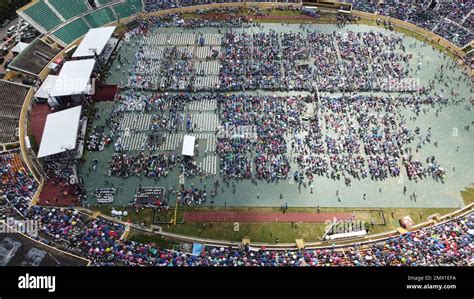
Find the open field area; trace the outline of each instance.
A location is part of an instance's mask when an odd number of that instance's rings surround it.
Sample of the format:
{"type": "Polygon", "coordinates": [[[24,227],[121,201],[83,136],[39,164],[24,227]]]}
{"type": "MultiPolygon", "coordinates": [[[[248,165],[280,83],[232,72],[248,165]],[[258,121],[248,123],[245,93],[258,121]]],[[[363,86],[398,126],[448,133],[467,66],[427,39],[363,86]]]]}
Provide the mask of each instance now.
{"type": "MultiPolygon", "coordinates": [[[[291,171],[286,177],[271,181],[266,180],[225,180],[222,176],[222,158],[214,147],[218,142],[212,135],[224,121],[218,117],[224,107],[217,111],[215,97],[205,92],[198,92],[195,96],[204,96],[207,100],[187,103],[176,112],[166,112],[162,115],[155,112],[125,112],[117,124],[123,150],[132,156],[139,153],[180,155],[183,135],[191,134],[197,137],[199,152],[193,163],[206,174],[186,178],[185,187],[211,190],[216,189],[216,194],[201,204],[209,206],[279,206],[286,202],[291,207],[334,207],[387,208],[391,207],[410,208],[457,208],[463,205],[458,191],[471,183],[468,173],[472,166],[469,158],[473,132],[462,129],[471,119],[472,113],[466,110],[461,98],[468,99],[467,88],[459,88],[458,102],[445,106],[441,109],[427,106],[418,117],[409,109],[397,111],[398,116],[413,118],[408,126],[410,130],[419,129],[418,142],[412,142],[412,146],[423,145],[411,154],[422,162],[433,155],[447,173],[442,181],[436,181],[429,177],[421,180],[408,179],[403,168],[399,177],[390,177],[384,180],[355,179],[348,188],[343,179],[333,179],[326,177],[315,177],[312,183],[305,178],[300,184],[294,177],[299,165],[295,161],[297,154],[291,152],[290,144],[306,134],[285,137],[288,147],[291,171]],[[147,144],[150,135],[167,137],[167,141],[161,147],[152,149],[147,144]],[[167,124],[167,128],[154,130],[155,117],[173,118],[177,122],[167,124]],[[416,201],[408,196],[416,192],[416,201]],[[426,133],[430,136],[428,141],[423,138],[426,133]],[[189,123],[195,132],[190,133],[189,123]],[[219,187],[214,188],[217,180],[219,187]]],[[[171,207],[176,203],[174,194],[180,170],[171,168],[166,176],[152,177],[141,175],[124,178],[109,174],[111,159],[117,149],[111,144],[100,152],[87,152],[87,162],[82,166],[81,174],[89,194],[88,204],[95,206],[93,192],[99,188],[112,186],[117,190],[114,197],[114,205],[127,205],[134,199],[138,186],[157,186],[165,189],[165,199],[171,207]]],[[[435,70],[446,61],[440,53],[425,46],[413,38],[400,35],[411,58],[407,66],[408,74],[425,84],[434,79],[435,70]],[[423,66],[417,71],[417,65],[423,66]]],[[[282,34],[317,32],[322,34],[334,32],[380,32],[384,34],[394,34],[384,29],[366,25],[349,25],[342,29],[329,25],[295,25],[265,24],[261,28],[239,29],[236,32],[263,33],[273,30],[282,34]]],[[[206,33],[210,36],[219,36],[213,28],[196,31],[168,28],[160,28],[149,34],[151,40],[158,43],[149,49],[164,49],[168,46],[159,46],[160,39],[164,42],[168,38],[206,33]]],[[[135,56],[134,46],[137,40],[132,39],[120,49],[121,59],[125,61],[120,67],[125,73],[115,72],[108,78],[111,83],[125,83],[135,56]]],[[[113,111],[122,107],[120,103],[96,103],[98,117],[94,123],[94,127],[103,127],[105,135],[111,131],[108,126],[113,111]]],[[[160,98],[160,91],[148,90],[131,94],[124,89],[123,98],[128,99],[139,97],[160,98]]],[[[309,117],[314,113],[322,118],[325,112],[321,107],[315,111],[311,104],[304,109],[309,117]]],[[[200,47],[196,45],[192,52],[197,51],[191,60],[197,66],[201,65],[200,47]]],[[[280,92],[274,94],[281,97],[290,96],[308,96],[307,92],[280,92]]],[[[372,94],[379,96],[405,96],[404,94],[376,92],[360,92],[361,96],[372,94]]],[[[270,95],[269,91],[246,91],[244,96],[270,95]]],[[[205,78],[213,78],[215,70],[203,68],[205,78]]],[[[320,97],[337,98],[341,94],[320,92],[320,97]]],[[[439,93],[446,87],[438,85],[434,92],[439,93]]],[[[459,70],[449,69],[455,77],[459,74],[459,70]]],[[[323,128],[322,135],[335,134],[323,128]]],[[[451,87],[457,84],[450,81],[451,87]]],[[[216,59],[216,65],[222,63],[216,59]]],[[[404,168],[399,160],[399,167],[404,168]]]]}

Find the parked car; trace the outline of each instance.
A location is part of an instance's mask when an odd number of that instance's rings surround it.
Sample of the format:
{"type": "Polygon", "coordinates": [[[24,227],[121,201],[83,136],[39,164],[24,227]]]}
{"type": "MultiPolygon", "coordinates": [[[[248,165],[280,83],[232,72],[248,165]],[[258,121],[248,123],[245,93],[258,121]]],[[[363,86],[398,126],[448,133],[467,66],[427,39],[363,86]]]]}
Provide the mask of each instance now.
{"type": "Polygon", "coordinates": [[[27,39],[33,38],[37,35],[35,33],[31,32],[25,32],[27,33],[22,33],[21,37],[27,39]]]}
{"type": "Polygon", "coordinates": [[[7,33],[8,36],[12,36],[15,32],[16,30],[16,26],[12,26],[8,28],[7,33]]]}
{"type": "Polygon", "coordinates": [[[10,19],[6,19],[4,20],[0,23],[0,27],[3,28],[8,25],[10,21],[8,20],[10,19]]]}

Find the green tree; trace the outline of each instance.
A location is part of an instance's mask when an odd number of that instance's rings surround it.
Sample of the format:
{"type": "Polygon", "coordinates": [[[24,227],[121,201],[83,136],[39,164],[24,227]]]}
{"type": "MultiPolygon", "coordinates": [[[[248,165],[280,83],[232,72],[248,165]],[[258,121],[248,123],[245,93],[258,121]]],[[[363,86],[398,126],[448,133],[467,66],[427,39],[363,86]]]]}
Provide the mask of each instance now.
{"type": "Polygon", "coordinates": [[[0,20],[3,20],[11,16],[16,10],[30,2],[30,0],[0,0],[0,20]]]}

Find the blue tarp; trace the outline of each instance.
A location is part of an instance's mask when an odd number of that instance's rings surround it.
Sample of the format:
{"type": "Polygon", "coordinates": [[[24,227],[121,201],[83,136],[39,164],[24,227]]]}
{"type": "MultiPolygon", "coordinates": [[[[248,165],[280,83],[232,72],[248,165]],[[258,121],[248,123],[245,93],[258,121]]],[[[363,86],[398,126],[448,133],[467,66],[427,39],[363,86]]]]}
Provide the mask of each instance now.
{"type": "Polygon", "coordinates": [[[193,243],[192,254],[192,255],[196,256],[200,256],[204,248],[203,244],[197,243],[193,243]]]}

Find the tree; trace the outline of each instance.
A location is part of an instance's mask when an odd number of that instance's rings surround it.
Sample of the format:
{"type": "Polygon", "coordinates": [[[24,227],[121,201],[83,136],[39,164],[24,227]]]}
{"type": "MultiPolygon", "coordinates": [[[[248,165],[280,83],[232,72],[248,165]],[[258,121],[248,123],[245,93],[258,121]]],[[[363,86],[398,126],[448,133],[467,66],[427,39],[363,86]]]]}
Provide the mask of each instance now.
{"type": "Polygon", "coordinates": [[[9,17],[13,14],[14,14],[16,10],[29,3],[31,1],[29,0],[1,0],[0,3],[0,20],[3,20],[9,17]]]}

